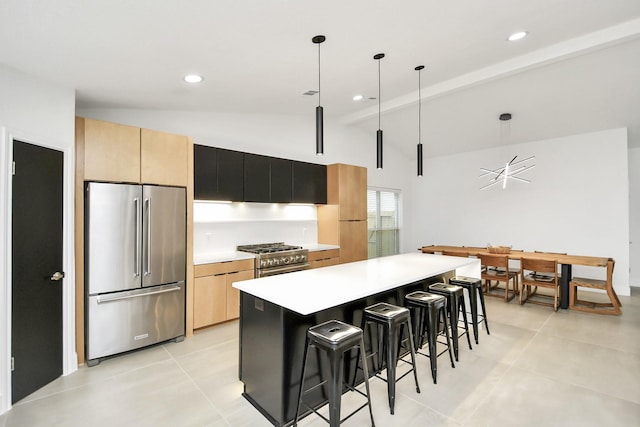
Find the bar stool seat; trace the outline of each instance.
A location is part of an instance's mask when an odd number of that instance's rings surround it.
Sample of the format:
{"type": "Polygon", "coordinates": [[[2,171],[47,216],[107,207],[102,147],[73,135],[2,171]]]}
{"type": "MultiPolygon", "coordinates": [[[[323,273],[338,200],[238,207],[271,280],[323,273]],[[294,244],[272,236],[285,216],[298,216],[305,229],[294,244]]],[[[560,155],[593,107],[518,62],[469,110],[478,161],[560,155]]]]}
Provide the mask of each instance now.
{"type": "Polygon", "coordinates": [[[364,312],[362,329],[365,333],[368,325],[372,323],[378,325],[378,333],[377,338],[378,350],[366,357],[373,357],[375,376],[387,383],[390,412],[394,415],[395,397],[395,383],[413,371],[417,394],[420,393],[415,360],[415,351],[409,309],[382,302],[365,308],[364,312]],[[410,364],[412,368],[396,379],[396,367],[399,360],[410,364]],[[411,362],[404,361],[399,355],[405,341],[409,342],[409,351],[411,362]],[[385,378],[380,375],[383,363],[383,354],[385,358],[387,374],[385,378]],[[402,332],[405,327],[408,335],[407,340],[402,340],[402,332]]]}
{"type": "Polygon", "coordinates": [[[479,345],[479,335],[478,331],[480,323],[484,322],[487,334],[490,335],[484,299],[484,293],[482,287],[482,280],[463,276],[457,276],[449,279],[449,284],[463,287],[467,292],[471,313],[471,319],[473,330],[475,343],[479,345]],[[479,298],[482,311],[482,315],[478,313],[478,298],[479,298]]]}
{"type": "Polygon", "coordinates": [[[451,330],[451,335],[453,343],[454,353],[457,362],[459,359],[459,337],[466,334],[469,348],[472,349],[469,333],[465,302],[463,296],[463,288],[460,286],[441,283],[437,283],[429,285],[429,292],[445,296],[448,299],[447,304],[447,309],[449,317],[449,323],[451,330]],[[462,312],[465,333],[459,334],[458,327],[458,315],[461,310],[462,312]]]}
{"type": "Polygon", "coordinates": [[[337,320],[331,320],[309,328],[307,332],[303,360],[303,365],[298,396],[298,402],[295,419],[293,425],[297,426],[302,403],[312,411],[329,423],[331,427],[337,427],[345,420],[366,406],[369,407],[372,427],[375,426],[372,412],[366,360],[364,356],[364,346],[363,333],[361,329],[337,320]],[[307,366],[308,351],[310,347],[315,347],[327,353],[330,363],[330,378],[304,391],[304,385],[307,366]],[[344,382],[343,361],[345,352],[356,347],[360,349],[362,355],[361,360],[364,373],[364,380],[367,394],[344,382]],[[328,383],[330,384],[328,393],[329,419],[318,412],[315,408],[304,401],[305,394],[328,383]],[[343,385],[367,398],[367,402],[356,409],[344,419],[340,419],[341,400],[343,385]]]}
{"type": "Polygon", "coordinates": [[[424,355],[429,357],[433,381],[435,385],[437,382],[437,357],[448,351],[452,368],[455,368],[451,346],[448,327],[446,310],[447,300],[444,296],[438,295],[423,291],[415,291],[405,296],[405,303],[409,309],[417,313],[413,316],[414,336],[416,339],[416,347],[419,349],[423,347],[425,337],[427,341],[429,351],[428,354],[421,353],[418,349],[417,353],[424,355]],[[444,334],[447,340],[443,343],[447,348],[440,353],[437,353],[437,346],[440,327],[440,318],[444,325],[444,334]]]}

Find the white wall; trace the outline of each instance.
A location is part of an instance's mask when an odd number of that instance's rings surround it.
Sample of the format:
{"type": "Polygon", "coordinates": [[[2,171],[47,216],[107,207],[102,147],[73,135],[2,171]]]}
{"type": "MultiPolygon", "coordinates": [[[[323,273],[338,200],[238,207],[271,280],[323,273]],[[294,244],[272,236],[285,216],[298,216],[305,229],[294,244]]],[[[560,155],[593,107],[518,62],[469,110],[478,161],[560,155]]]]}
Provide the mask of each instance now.
{"type": "Polygon", "coordinates": [[[629,149],[629,197],[630,235],[629,239],[630,243],[630,282],[631,286],[640,287],[640,148],[629,149]]]}
{"type": "MultiPolygon", "coordinates": [[[[517,249],[565,252],[573,254],[611,257],[616,260],[614,283],[618,293],[629,296],[629,196],[626,128],[604,131],[546,140],[429,159],[425,163],[425,179],[417,182],[412,191],[414,200],[413,231],[414,245],[443,244],[476,246],[495,245],[510,245],[517,249]],[[499,184],[481,192],[479,188],[489,181],[485,178],[479,178],[481,167],[492,169],[499,167],[516,154],[520,160],[535,154],[535,167],[520,176],[533,180],[530,184],[510,182],[504,191],[499,184]]],[[[574,274],[604,275],[604,269],[597,269],[574,267],[574,274]]]]}
{"type": "Polygon", "coordinates": [[[10,268],[11,192],[11,178],[12,140],[15,139],[63,151],[64,155],[64,203],[63,270],[66,274],[63,284],[63,373],[68,374],[77,368],[75,349],[74,298],[73,226],[74,124],[75,95],[72,89],[59,88],[41,80],[36,79],[10,68],[0,65],[0,238],[0,242],[4,243],[0,250],[0,345],[0,414],[10,408],[10,332],[11,312],[10,308],[11,276],[10,268]]]}

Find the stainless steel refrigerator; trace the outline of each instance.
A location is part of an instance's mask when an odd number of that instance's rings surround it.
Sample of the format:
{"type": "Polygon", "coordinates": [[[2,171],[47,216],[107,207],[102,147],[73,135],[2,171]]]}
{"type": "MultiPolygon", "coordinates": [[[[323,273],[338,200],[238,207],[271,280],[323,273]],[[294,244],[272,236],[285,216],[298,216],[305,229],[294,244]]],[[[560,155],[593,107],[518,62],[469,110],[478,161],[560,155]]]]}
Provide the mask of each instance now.
{"type": "Polygon", "coordinates": [[[85,339],[87,364],[92,367],[104,357],[176,338],[183,339],[185,330],[186,222],[186,192],[185,188],[139,185],[87,182],[85,186],[85,339]]]}

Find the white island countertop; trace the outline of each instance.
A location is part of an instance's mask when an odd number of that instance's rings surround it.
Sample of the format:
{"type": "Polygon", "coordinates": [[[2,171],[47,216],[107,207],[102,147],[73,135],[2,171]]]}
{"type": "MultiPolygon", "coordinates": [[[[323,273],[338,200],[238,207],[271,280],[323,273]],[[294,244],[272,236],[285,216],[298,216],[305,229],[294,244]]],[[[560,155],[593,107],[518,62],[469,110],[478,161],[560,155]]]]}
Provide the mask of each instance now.
{"type": "Polygon", "coordinates": [[[456,274],[480,278],[480,263],[478,259],[416,253],[407,253],[326,267],[272,276],[233,283],[232,287],[303,315],[307,315],[386,291],[454,270],[456,274]]]}

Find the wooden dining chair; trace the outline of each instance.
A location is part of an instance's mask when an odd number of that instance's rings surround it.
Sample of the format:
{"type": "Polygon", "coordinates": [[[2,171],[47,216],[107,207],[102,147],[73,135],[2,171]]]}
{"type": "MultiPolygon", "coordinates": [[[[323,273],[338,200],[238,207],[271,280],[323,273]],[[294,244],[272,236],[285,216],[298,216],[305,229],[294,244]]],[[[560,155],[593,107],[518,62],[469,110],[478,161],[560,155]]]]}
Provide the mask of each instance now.
{"type": "Polygon", "coordinates": [[[509,270],[509,262],[508,255],[496,254],[477,254],[481,262],[481,279],[485,280],[484,294],[488,296],[503,297],[505,302],[507,302],[514,298],[518,291],[518,274],[509,270]],[[502,281],[506,286],[500,289],[499,285],[502,281]],[[510,281],[512,285],[511,291],[509,288],[510,281]],[[496,285],[491,284],[496,280],[496,285]]]}
{"type": "Polygon", "coordinates": [[[528,301],[532,303],[554,307],[554,311],[558,310],[560,291],[559,282],[558,265],[557,260],[545,260],[522,258],[521,263],[520,281],[521,285],[520,300],[521,305],[528,301]],[[537,293],[539,287],[545,288],[549,288],[553,290],[553,304],[544,300],[551,296],[538,294],[537,293]],[[535,299],[529,299],[535,296],[540,297],[535,299]]]}
{"type": "Polygon", "coordinates": [[[620,301],[613,287],[612,281],[615,262],[613,259],[609,259],[607,265],[607,276],[606,280],[599,280],[579,277],[575,277],[570,281],[569,290],[569,308],[576,310],[600,314],[612,314],[619,315],[622,313],[620,301]],[[578,298],[578,287],[594,289],[605,291],[609,298],[609,303],[586,301],[578,298]]]}

